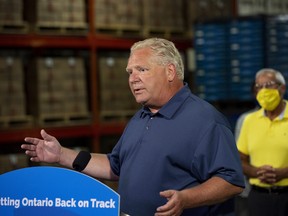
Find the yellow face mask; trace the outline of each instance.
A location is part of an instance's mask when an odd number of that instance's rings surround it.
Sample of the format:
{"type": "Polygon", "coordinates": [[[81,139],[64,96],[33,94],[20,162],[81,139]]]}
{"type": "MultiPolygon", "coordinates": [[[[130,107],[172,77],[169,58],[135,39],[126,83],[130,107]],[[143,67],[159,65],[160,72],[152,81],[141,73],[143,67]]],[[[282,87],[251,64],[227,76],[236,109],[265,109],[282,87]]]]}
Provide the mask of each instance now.
{"type": "Polygon", "coordinates": [[[262,88],[258,93],[256,98],[261,107],[265,109],[265,110],[272,111],[278,106],[281,100],[281,98],[278,89],[272,89],[262,88]]]}

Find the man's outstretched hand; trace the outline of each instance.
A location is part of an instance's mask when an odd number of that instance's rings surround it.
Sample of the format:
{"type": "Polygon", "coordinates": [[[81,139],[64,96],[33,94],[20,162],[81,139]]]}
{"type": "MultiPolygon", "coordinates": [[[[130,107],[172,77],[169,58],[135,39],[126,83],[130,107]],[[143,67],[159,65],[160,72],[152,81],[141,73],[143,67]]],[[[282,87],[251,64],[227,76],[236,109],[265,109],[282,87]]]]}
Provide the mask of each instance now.
{"type": "Polygon", "coordinates": [[[42,129],[40,133],[43,139],[28,137],[24,139],[26,143],[21,145],[21,148],[25,150],[25,154],[29,156],[31,161],[36,162],[59,163],[60,159],[61,151],[62,147],[56,138],[50,135],[44,130],[42,129]]]}

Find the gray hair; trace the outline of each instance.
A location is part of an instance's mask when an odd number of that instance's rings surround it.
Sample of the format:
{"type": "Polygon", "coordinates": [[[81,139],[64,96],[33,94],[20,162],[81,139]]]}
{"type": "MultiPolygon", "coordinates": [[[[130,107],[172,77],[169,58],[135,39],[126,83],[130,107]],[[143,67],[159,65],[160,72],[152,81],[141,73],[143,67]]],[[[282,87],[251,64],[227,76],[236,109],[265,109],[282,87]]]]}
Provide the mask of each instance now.
{"type": "Polygon", "coordinates": [[[270,68],[264,68],[260,70],[256,73],[255,77],[255,81],[260,75],[268,73],[274,74],[277,82],[282,85],[286,85],[285,79],[281,72],[278,71],[274,69],[270,68]]]}
{"type": "Polygon", "coordinates": [[[174,43],[165,39],[157,38],[150,38],[142,41],[136,42],[130,49],[131,53],[135,50],[145,48],[147,47],[150,48],[157,59],[156,60],[159,64],[164,65],[171,63],[175,66],[176,70],[177,76],[180,80],[184,80],[184,66],[183,61],[180,54],[178,50],[175,46],[174,43]]]}

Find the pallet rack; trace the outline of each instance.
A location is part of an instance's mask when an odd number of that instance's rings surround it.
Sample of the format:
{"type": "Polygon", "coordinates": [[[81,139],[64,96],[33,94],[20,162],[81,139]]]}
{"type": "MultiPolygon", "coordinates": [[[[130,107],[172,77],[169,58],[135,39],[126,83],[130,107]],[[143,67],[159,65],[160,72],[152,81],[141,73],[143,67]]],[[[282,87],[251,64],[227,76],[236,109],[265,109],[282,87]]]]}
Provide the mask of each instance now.
{"type": "MultiPolygon", "coordinates": [[[[88,137],[92,142],[91,151],[96,152],[101,152],[100,141],[101,136],[120,135],[124,128],[127,121],[109,122],[105,122],[101,121],[99,110],[100,105],[98,100],[99,94],[99,78],[97,75],[98,71],[97,64],[98,53],[104,50],[108,50],[129,51],[130,45],[142,38],[140,37],[126,38],[102,34],[95,31],[94,16],[94,9],[95,0],[86,0],[88,12],[87,10],[88,27],[89,31],[83,35],[66,35],[47,35],[39,34],[36,32],[31,32],[23,34],[0,34],[0,49],[27,49],[35,51],[36,53],[49,49],[85,49],[89,54],[89,65],[88,78],[90,109],[92,116],[92,122],[79,125],[67,126],[54,126],[46,128],[48,132],[59,139],[88,137]]],[[[21,151],[20,145],[23,141],[24,137],[29,136],[39,137],[42,126],[37,124],[21,128],[0,128],[0,148],[5,149],[11,149],[11,152],[16,151],[21,151]]],[[[178,48],[183,51],[192,46],[191,39],[177,39],[175,42],[178,48]]]]}

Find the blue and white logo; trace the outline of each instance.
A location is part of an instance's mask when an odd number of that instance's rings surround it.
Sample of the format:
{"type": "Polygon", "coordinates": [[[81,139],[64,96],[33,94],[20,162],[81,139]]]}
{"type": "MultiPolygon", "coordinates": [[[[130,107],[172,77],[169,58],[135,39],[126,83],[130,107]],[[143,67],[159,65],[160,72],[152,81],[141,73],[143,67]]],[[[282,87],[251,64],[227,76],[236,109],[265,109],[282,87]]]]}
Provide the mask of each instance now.
{"type": "Polygon", "coordinates": [[[45,216],[57,215],[66,216],[87,216],[91,215],[96,216],[118,216],[120,211],[120,195],[107,186],[99,181],[89,176],[69,169],[61,168],[40,166],[16,170],[0,175],[0,215],[11,216],[34,216],[38,215],[45,216]]]}

